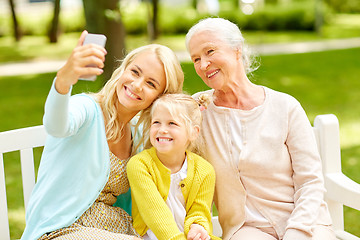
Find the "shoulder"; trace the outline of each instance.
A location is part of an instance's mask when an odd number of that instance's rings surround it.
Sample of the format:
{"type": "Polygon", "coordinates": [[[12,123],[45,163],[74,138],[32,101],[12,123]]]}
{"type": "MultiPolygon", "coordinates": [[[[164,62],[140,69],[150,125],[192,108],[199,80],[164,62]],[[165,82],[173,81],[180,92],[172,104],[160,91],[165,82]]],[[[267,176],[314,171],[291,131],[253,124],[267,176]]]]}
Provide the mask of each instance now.
{"type": "Polygon", "coordinates": [[[93,96],[87,94],[81,93],[83,94],[77,94],[70,97],[70,108],[75,115],[77,110],[78,111],[84,111],[87,115],[92,116],[100,116],[99,113],[103,113],[100,106],[95,100],[93,96]]]}
{"type": "Polygon", "coordinates": [[[264,86],[266,96],[271,104],[277,106],[287,106],[288,108],[292,108],[300,106],[300,102],[294,97],[291,95],[290,94],[278,91],[265,87],[264,86]]]}
{"type": "Polygon", "coordinates": [[[284,100],[297,101],[296,98],[291,95],[287,93],[283,92],[268,88],[269,87],[264,87],[266,95],[267,95],[276,100],[284,100]]]}
{"type": "Polygon", "coordinates": [[[151,164],[152,160],[152,158],[151,149],[146,149],[130,158],[129,162],[127,163],[127,167],[128,171],[136,171],[142,166],[147,166],[151,164]]]}
{"type": "Polygon", "coordinates": [[[214,91],[214,89],[208,89],[210,90],[201,91],[194,94],[191,96],[195,99],[198,99],[200,95],[205,94],[209,94],[207,95],[212,96],[214,91]]]}
{"type": "Polygon", "coordinates": [[[71,104],[83,105],[89,107],[96,107],[98,104],[95,100],[93,96],[83,93],[79,94],[77,94],[70,97],[70,100],[71,104]]]}
{"type": "Polygon", "coordinates": [[[195,171],[201,174],[202,175],[215,175],[215,172],[213,166],[207,161],[202,157],[192,152],[187,151],[189,152],[187,152],[188,161],[192,161],[193,162],[195,171]]]}

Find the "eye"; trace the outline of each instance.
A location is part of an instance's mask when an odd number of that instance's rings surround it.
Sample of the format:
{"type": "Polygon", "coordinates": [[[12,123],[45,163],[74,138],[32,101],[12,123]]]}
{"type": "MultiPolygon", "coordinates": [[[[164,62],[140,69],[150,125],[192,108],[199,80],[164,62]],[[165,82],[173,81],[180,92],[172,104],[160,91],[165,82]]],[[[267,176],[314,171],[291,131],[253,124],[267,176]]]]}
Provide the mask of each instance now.
{"type": "Polygon", "coordinates": [[[196,63],[200,61],[200,58],[193,58],[193,63],[196,63]]]}
{"type": "Polygon", "coordinates": [[[147,81],[147,84],[151,87],[155,89],[156,89],[156,87],[155,83],[151,81],[147,81]]]}
{"type": "Polygon", "coordinates": [[[134,75],[139,76],[140,74],[138,70],[136,69],[131,69],[131,71],[134,75]]]}
{"type": "Polygon", "coordinates": [[[170,123],[169,121],[169,125],[171,125],[178,126],[178,125],[175,121],[171,121],[170,123]]]}
{"type": "Polygon", "coordinates": [[[209,49],[207,52],[208,55],[214,52],[214,50],[213,49],[209,49]]]}
{"type": "Polygon", "coordinates": [[[152,124],[153,125],[159,124],[161,122],[157,121],[153,121],[152,124]]]}

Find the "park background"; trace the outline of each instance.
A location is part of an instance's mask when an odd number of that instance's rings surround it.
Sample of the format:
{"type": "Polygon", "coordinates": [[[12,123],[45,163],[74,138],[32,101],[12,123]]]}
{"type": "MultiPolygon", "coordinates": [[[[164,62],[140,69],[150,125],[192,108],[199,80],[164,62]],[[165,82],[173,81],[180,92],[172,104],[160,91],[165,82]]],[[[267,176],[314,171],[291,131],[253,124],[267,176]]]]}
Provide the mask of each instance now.
{"type": "MultiPolygon", "coordinates": [[[[150,43],[160,43],[168,46],[176,52],[181,60],[185,76],[184,90],[190,93],[207,89],[195,72],[185,50],[184,37],[189,27],[202,18],[209,16],[218,16],[226,18],[234,22],[240,27],[247,42],[258,53],[259,69],[250,78],[254,83],[266,86],[292,95],[300,101],[312,123],[316,115],[332,113],[339,117],[343,172],[356,182],[360,182],[360,83],[360,47],[347,47],[346,39],[360,41],[360,0],[222,0],[216,1],[202,0],[154,0],[150,1],[126,0],[105,0],[101,1],[87,0],[56,0],[52,1],[0,0],[0,69],[21,63],[14,74],[0,74],[0,131],[8,130],[42,124],[43,106],[52,81],[56,74],[56,69],[43,73],[27,73],[27,63],[37,64],[44,69],[53,61],[65,61],[70,54],[82,30],[86,29],[94,33],[104,33],[108,36],[106,72],[94,82],[80,82],[74,86],[73,93],[93,91],[99,90],[110,74],[116,63],[115,59],[121,59],[125,53],[138,46],[150,43]],[[335,42],[335,49],[307,52],[300,47],[318,43],[325,45],[339,38],[345,42],[335,42]],[[288,49],[289,43],[300,43],[290,46],[293,53],[280,52],[265,53],[260,50],[264,47],[288,49]]],[[[11,239],[19,238],[25,226],[25,221],[20,172],[20,165],[17,153],[7,153],[4,160],[11,235],[11,239]]],[[[360,237],[360,213],[345,207],[345,229],[360,237]]],[[[42,149],[38,149],[35,153],[37,168],[42,149]]]]}

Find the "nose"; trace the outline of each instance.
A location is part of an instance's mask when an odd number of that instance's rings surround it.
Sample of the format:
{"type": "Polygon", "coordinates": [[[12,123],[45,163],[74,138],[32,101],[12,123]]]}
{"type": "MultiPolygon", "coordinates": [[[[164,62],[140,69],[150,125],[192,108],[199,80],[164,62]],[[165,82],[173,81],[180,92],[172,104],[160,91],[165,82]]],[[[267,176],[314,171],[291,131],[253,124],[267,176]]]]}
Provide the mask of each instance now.
{"type": "Polygon", "coordinates": [[[167,128],[165,126],[161,126],[160,131],[160,133],[165,134],[169,133],[168,132],[167,128]]]}
{"type": "Polygon", "coordinates": [[[143,83],[142,79],[136,79],[138,80],[134,80],[131,84],[133,88],[133,90],[138,92],[142,91],[142,83],[143,85],[142,81],[143,83]]]}
{"type": "Polygon", "coordinates": [[[208,67],[210,63],[209,60],[205,59],[201,59],[201,61],[200,66],[201,70],[206,70],[208,67]]]}

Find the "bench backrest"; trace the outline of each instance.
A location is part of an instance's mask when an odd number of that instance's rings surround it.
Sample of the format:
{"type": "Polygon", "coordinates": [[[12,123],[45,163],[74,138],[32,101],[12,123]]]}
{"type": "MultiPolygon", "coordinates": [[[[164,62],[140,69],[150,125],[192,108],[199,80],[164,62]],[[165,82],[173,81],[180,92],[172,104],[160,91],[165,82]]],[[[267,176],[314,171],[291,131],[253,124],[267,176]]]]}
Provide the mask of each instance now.
{"type": "MultiPolygon", "coordinates": [[[[325,196],[328,204],[331,216],[333,220],[334,229],[339,239],[350,240],[360,240],[359,238],[345,231],[344,230],[343,204],[355,209],[360,210],[360,185],[356,183],[344,175],[341,171],[341,160],[340,147],[339,126],[338,119],[332,113],[327,115],[320,115],[315,118],[314,125],[314,131],[317,141],[319,152],[322,160],[325,185],[327,192],[325,196]]],[[[25,211],[30,195],[35,183],[35,178],[33,149],[45,145],[46,133],[43,126],[32,127],[8,131],[0,133],[0,240],[6,240],[10,239],[6,195],[5,176],[4,172],[3,155],[5,153],[15,151],[20,151],[22,177],[24,198],[25,211]]],[[[217,236],[221,236],[221,228],[216,216],[213,217],[214,233],[217,236]]]]}
{"type": "Polygon", "coordinates": [[[337,117],[331,113],[326,115],[318,115],[314,121],[314,130],[318,145],[319,152],[322,160],[322,164],[325,187],[327,191],[325,195],[325,199],[328,205],[331,217],[332,217],[333,225],[334,230],[338,239],[349,240],[360,240],[360,238],[353,235],[348,232],[344,231],[344,216],[343,207],[344,205],[357,210],[360,210],[360,185],[352,180],[342,173],[341,164],[341,154],[339,130],[339,123],[337,117]]]}
{"type": "Polygon", "coordinates": [[[33,148],[44,146],[46,138],[46,133],[43,126],[37,126],[33,127],[25,128],[0,133],[0,240],[10,240],[10,231],[9,227],[8,214],[5,178],[4,165],[4,161],[3,157],[4,153],[16,151],[20,151],[21,168],[23,189],[24,202],[25,210],[30,196],[30,195],[35,183],[35,177],[33,148]]]}

